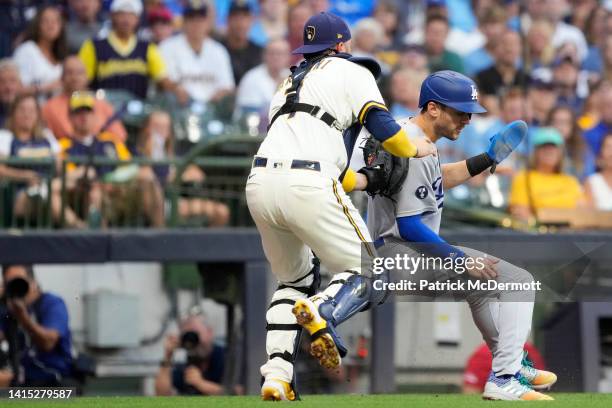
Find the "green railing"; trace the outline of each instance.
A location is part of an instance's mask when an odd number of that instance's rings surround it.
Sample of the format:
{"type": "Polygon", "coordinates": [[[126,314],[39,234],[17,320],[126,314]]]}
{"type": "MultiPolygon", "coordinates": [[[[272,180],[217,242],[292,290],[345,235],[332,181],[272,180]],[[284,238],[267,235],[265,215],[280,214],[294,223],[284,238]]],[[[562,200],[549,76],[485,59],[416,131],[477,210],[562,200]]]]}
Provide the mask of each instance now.
{"type": "Polygon", "coordinates": [[[47,158],[43,159],[0,158],[0,165],[27,170],[34,169],[49,176],[41,177],[39,185],[35,185],[20,181],[0,178],[0,228],[48,228],[52,226],[52,211],[50,198],[52,189],[52,181],[56,174],[55,161],[47,158]]]}
{"type": "MultiPolygon", "coordinates": [[[[55,163],[50,160],[29,160],[14,158],[0,160],[0,164],[15,168],[30,168],[34,165],[39,170],[46,166],[40,185],[46,185],[47,194],[35,194],[44,190],[39,186],[29,186],[20,182],[0,179],[0,228],[61,228],[75,226],[73,215],[90,227],[138,227],[155,225],[147,211],[147,198],[160,194],[159,208],[164,226],[172,227],[187,226],[205,226],[209,224],[205,216],[194,216],[187,219],[181,216],[181,205],[196,200],[210,200],[215,203],[221,203],[228,207],[230,216],[229,226],[245,226],[251,223],[244,196],[244,186],[251,163],[251,157],[200,157],[196,154],[189,154],[184,159],[164,160],[155,160],[136,158],[129,161],[122,161],[111,159],[78,157],[68,158],[59,164],[59,173],[55,171],[55,163]],[[155,166],[173,166],[176,172],[173,183],[160,184],[150,171],[155,166]],[[182,182],[182,176],[191,164],[202,169],[206,175],[204,183],[188,184],[182,182]],[[108,168],[113,169],[98,177],[71,177],[69,165],[92,169],[108,168]],[[87,213],[92,207],[93,195],[97,195],[100,204],[96,214],[87,213]],[[28,209],[14,207],[19,203],[26,203],[28,209]],[[140,177],[141,173],[148,173],[150,177],[140,177]]],[[[206,149],[195,149],[201,152],[206,149]]]]}

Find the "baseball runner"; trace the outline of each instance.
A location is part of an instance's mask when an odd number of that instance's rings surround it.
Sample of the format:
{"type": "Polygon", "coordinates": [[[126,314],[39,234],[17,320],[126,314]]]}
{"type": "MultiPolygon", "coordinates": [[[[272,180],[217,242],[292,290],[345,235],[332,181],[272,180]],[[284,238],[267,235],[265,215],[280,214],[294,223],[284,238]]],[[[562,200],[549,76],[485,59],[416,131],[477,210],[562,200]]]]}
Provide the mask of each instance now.
{"type": "Polygon", "coordinates": [[[346,350],[334,327],[359,311],[382,300],[383,293],[375,292],[376,298],[366,298],[354,294],[363,282],[361,253],[363,248],[369,258],[374,254],[367,228],[346,193],[354,189],[373,189],[381,182],[378,172],[358,173],[348,169],[348,157],[356,139],[345,141],[342,134],[348,127],[365,126],[387,152],[400,157],[424,156],[435,152],[433,144],[423,139],[413,143],[388,112],[375,81],[381,69],[374,60],[350,56],[350,31],[345,22],[331,13],[320,13],[310,18],[304,26],[304,45],[292,52],[304,55],[305,59],[280,86],[271,103],[268,133],[253,161],[253,166],[246,185],[247,204],[261,236],[264,251],[279,285],[272,298],[267,314],[267,362],[260,368],[264,379],[261,394],[263,400],[293,400],[298,398],[295,388],[293,365],[302,327],[311,334],[311,352],[325,368],[337,367],[346,350]],[[314,297],[319,285],[319,260],[336,274],[326,289],[314,297]]]}
{"type": "MultiPolygon", "coordinates": [[[[527,130],[524,122],[518,120],[491,138],[489,151],[463,161],[441,165],[437,156],[405,159],[406,165],[401,169],[405,174],[400,186],[387,186],[382,193],[368,199],[368,228],[381,255],[407,254],[411,257],[419,257],[423,250],[423,243],[427,244],[429,255],[453,259],[463,258],[467,266],[467,258],[480,259],[482,263],[466,269],[463,275],[459,275],[456,268],[445,275],[438,271],[420,270],[411,276],[433,282],[490,279],[499,282],[531,283],[534,279],[528,272],[502,260],[498,260],[470,248],[452,246],[438,236],[445,191],[466,181],[504,160],[521,141],[527,130]]],[[[492,370],[485,387],[483,398],[498,400],[552,400],[551,396],[535,391],[550,388],[558,378],[553,373],[533,368],[523,362],[523,345],[527,339],[532,321],[534,291],[520,292],[506,290],[497,292],[471,290],[460,295],[469,303],[475,324],[481,332],[493,355],[492,370]]],[[[486,111],[477,101],[477,87],[470,78],[452,71],[439,71],[428,76],[421,86],[419,106],[422,110],[416,117],[399,121],[407,133],[435,142],[444,137],[456,141],[462,130],[470,121],[472,114],[486,111]]],[[[358,169],[365,164],[365,157],[386,155],[384,152],[369,151],[372,142],[367,129],[361,132],[355,148],[351,160],[351,166],[358,169]]]]}

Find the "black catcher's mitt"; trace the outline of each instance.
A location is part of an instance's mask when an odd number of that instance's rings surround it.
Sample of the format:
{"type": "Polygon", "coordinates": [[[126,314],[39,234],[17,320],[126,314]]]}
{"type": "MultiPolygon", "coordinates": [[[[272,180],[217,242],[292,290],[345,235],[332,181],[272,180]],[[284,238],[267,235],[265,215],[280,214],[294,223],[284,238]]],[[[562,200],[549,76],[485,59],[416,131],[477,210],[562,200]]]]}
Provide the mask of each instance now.
{"type": "Polygon", "coordinates": [[[382,143],[370,136],[366,141],[363,150],[364,160],[366,165],[357,172],[364,174],[368,180],[368,184],[365,190],[369,195],[374,196],[378,194],[390,198],[400,191],[407,176],[408,164],[408,159],[394,156],[384,150],[382,146],[382,143]]]}

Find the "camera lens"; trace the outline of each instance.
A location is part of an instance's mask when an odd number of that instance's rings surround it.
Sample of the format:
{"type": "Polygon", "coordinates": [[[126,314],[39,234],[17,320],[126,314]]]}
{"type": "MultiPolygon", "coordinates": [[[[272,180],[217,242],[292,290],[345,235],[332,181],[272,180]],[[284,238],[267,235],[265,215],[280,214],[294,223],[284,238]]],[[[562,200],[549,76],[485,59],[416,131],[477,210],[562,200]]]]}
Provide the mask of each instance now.
{"type": "Polygon", "coordinates": [[[181,346],[187,350],[195,348],[200,342],[198,333],[194,331],[186,331],[181,337],[181,346]]]}
{"type": "Polygon", "coordinates": [[[6,296],[9,298],[24,298],[28,292],[29,288],[29,284],[28,281],[22,278],[14,278],[6,283],[6,296]]]}

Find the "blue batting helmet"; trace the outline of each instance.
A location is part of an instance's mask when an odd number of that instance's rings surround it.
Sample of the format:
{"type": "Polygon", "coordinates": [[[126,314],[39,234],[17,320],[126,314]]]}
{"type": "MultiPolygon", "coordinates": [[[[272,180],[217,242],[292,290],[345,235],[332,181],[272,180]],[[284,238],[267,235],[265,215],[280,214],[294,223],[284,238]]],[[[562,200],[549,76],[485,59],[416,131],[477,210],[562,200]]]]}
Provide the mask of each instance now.
{"type": "Polygon", "coordinates": [[[421,86],[419,102],[419,107],[423,108],[428,102],[433,101],[452,108],[458,111],[466,113],[483,113],[487,110],[478,103],[478,91],[475,82],[466,76],[457,72],[447,70],[431,73],[423,82],[421,86]]]}

